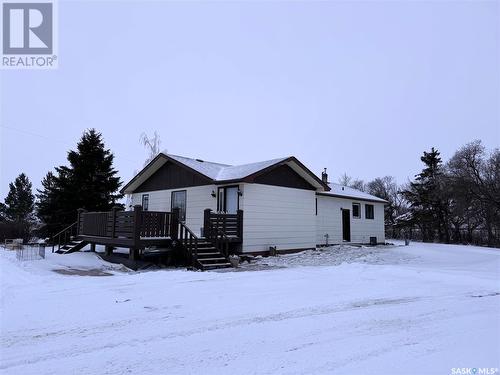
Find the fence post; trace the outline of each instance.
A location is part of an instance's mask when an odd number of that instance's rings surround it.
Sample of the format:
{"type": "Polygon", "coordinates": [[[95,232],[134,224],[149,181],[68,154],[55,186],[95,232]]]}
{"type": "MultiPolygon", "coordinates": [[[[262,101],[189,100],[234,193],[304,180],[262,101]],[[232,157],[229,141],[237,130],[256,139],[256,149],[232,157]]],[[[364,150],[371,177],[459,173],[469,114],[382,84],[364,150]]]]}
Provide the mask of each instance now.
{"type": "Polygon", "coordinates": [[[138,247],[140,244],[140,237],[142,222],[142,206],[140,205],[135,205],[134,208],[134,237],[134,246],[138,247]]]}
{"type": "Polygon", "coordinates": [[[240,239],[243,239],[243,210],[238,209],[237,212],[237,234],[240,239]]]}
{"type": "Polygon", "coordinates": [[[205,238],[211,238],[211,229],[210,220],[211,210],[212,209],[208,208],[204,210],[204,221],[203,234],[205,238]]]}
{"type": "Polygon", "coordinates": [[[180,214],[180,210],[177,206],[177,208],[172,209],[172,216],[170,232],[170,236],[172,240],[177,240],[178,238],[178,227],[180,214]]]}
{"type": "MultiPolygon", "coordinates": [[[[83,219],[82,214],[87,211],[86,210],[82,208],[78,208],[80,209],[77,209],[77,222],[76,235],[79,235],[80,233],[80,227],[83,219]]],[[[83,235],[83,231],[82,229],[82,233],[83,235]]]]}
{"type": "Polygon", "coordinates": [[[134,260],[138,254],[138,250],[140,246],[140,237],[142,222],[142,205],[135,205],[133,210],[134,214],[133,213],[134,221],[133,219],[134,225],[133,229],[134,227],[133,244],[130,250],[129,255],[129,259],[134,260]]]}
{"type": "Polygon", "coordinates": [[[116,236],[116,215],[117,211],[121,210],[121,207],[119,206],[113,206],[111,211],[112,213],[112,223],[111,238],[115,238],[116,236]]]}

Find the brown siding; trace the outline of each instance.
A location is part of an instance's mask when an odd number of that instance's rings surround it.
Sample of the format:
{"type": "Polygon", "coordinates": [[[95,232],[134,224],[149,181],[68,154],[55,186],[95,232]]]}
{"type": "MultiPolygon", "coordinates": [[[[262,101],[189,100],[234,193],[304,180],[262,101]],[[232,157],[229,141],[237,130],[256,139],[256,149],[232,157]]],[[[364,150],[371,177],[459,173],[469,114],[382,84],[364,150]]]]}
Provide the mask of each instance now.
{"type": "Polygon", "coordinates": [[[293,188],[312,190],[316,190],[315,187],[310,184],[298,174],[291,168],[287,165],[282,165],[268,172],[256,177],[253,182],[261,184],[277,186],[293,188]]]}
{"type": "Polygon", "coordinates": [[[181,167],[167,160],[167,162],[133,192],[135,193],[171,189],[183,188],[197,186],[207,185],[211,183],[209,179],[201,176],[187,169],[181,167]]]}

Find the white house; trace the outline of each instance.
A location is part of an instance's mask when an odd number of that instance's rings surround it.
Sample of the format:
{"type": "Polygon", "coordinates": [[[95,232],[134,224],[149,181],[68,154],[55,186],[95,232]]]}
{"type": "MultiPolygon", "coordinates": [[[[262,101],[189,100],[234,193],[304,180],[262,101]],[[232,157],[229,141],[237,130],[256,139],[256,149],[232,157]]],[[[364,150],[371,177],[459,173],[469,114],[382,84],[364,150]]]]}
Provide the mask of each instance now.
{"type": "Polygon", "coordinates": [[[278,252],[296,251],[314,248],[319,245],[346,243],[384,243],[384,200],[354,189],[327,182],[325,171],[320,179],[293,156],[238,166],[233,166],[161,153],[122,188],[122,193],[131,194],[132,205],[141,205],[144,210],[155,211],[170,211],[177,207],[180,211],[180,220],[197,236],[202,237],[206,223],[205,210],[235,214],[239,211],[242,222],[241,238],[233,244],[236,251],[244,253],[265,254],[274,246],[278,252]]]}

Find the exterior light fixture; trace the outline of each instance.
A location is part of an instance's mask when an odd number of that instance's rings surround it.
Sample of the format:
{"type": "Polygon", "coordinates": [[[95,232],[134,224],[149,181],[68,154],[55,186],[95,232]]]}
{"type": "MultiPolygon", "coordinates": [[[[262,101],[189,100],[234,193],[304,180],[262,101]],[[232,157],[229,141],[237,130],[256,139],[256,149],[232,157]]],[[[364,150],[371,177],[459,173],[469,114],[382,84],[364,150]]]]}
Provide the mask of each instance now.
{"type": "Polygon", "coordinates": [[[214,190],[212,190],[211,195],[211,196],[215,198],[216,196],[216,194],[214,190]]]}
{"type": "Polygon", "coordinates": [[[239,188],[237,192],[238,196],[242,196],[243,194],[243,193],[239,188]]]}

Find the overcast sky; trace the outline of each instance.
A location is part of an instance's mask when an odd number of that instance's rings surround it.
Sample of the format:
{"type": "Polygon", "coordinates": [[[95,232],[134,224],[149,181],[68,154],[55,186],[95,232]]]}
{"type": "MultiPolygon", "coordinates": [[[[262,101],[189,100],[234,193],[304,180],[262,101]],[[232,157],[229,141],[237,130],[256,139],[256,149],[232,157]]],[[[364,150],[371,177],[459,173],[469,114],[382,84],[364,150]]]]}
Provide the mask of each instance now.
{"type": "Polygon", "coordinates": [[[116,156],[116,167],[125,182],[142,164],[147,155],[139,141],[140,132],[159,130],[163,147],[171,153],[231,164],[246,163],[290,155],[296,156],[318,175],[326,166],[333,181],[342,173],[368,180],[377,176],[394,175],[401,184],[421,169],[419,155],[435,145],[446,160],[459,147],[475,139],[481,139],[488,148],[498,147],[500,140],[499,3],[474,1],[294,2],[117,2],[73,2],[59,1],[59,69],[52,71],[1,71],[1,200],[8,192],[8,183],[24,171],[38,188],[45,173],[55,166],[65,163],[67,151],[75,146],[84,129],[94,127],[101,131],[106,143],[116,156]]]}

